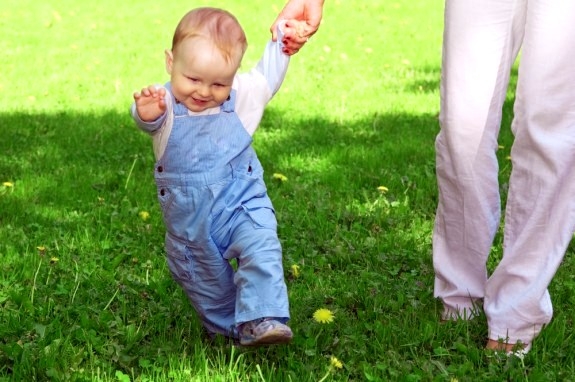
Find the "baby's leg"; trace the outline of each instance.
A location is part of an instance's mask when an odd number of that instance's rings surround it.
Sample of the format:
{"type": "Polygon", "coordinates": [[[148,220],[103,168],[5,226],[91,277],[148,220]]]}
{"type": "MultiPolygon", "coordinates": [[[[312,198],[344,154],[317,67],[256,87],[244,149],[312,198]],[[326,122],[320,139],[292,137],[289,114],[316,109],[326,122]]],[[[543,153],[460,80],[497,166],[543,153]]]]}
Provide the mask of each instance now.
{"type": "Polygon", "coordinates": [[[241,344],[247,346],[281,344],[290,342],[293,336],[292,330],[285,324],[289,318],[289,307],[286,287],[283,274],[281,246],[277,236],[275,215],[270,208],[261,207],[254,209],[245,208],[239,215],[231,235],[231,244],[226,252],[226,256],[238,257],[238,269],[235,275],[235,283],[237,287],[236,312],[236,320],[241,344]]]}
{"type": "Polygon", "coordinates": [[[236,313],[236,320],[237,324],[265,317],[273,317],[284,323],[289,319],[289,306],[286,285],[284,279],[281,245],[276,232],[276,222],[274,212],[268,208],[260,208],[253,210],[247,209],[237,217],[235,226],[232,233],[231,244],[226,252],[225,257],[238,257],[238,269],[234,277],[235,284],[237,288],[236,313]]]}
{"type": "Polygon", "coordinates": [[[223,258],[213,241],[208,239],[203,243],[184,243],[174,238],[168,236],[166,240],[167,260],[169,268],[175,280],[181,285],[201,319],[204,326],[210,333],[216,333],[231,337],[238,337],[234,329],[235,320],[236,288],[233,281],[234,273],[232,268],[227,260],[223,258]]]}

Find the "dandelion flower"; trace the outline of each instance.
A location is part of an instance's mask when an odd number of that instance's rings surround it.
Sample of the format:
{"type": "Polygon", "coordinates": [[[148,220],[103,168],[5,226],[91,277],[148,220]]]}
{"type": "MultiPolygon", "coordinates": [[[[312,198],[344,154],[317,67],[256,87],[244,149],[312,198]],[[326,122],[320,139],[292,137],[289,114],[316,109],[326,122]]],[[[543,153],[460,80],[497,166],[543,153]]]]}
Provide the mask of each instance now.
{"type": "Polygon", "coordinates": [[[3,182],[3,184],[2,185],[7,188],[11,188],[15,185],[11,182],[3,182]]]}
{"type": "Polygon", "coordinates": [[[286,176],[280,173],[274,173],[272,177],[274,178],[272,179],[276,179],[282,182],[285,182],[289,179],[286,176]]]}
{"type": "Polygon", "coordinates": [[[331,356],[330,361],[331,366],[338,369],[342,369],[343,365],[341,361],[337,358],[335,356],[331,356]]]}
{"type": "Polygon", "coordinates": [[[377,187],[377,190],[383,194],[387,192],[388,190],[388,188],[384,186],[381,186],[377,187]]]}
{"type": "Polygon", "coordinates": [[[300,266],[296,264],[292,264],[290,268],[291,268],[291,274],[292,274],[294,278],[296,278],[300,276],[300,266]]]}
{"type": "Polygon", "coordinates": [[[55,257],[51,257],[50,260],[50,264],[54,264],[58,263],[59,259],[60,258],[55,257]]]}
{"type": "Polygon", "coordinates": [[[314,312],[313,317],[316,322],[324,324],[325,323],[331,323],[334,319],[334,314],[329,309],[321,308],[314,312]]]}
{"type": "Polygon", "coordinates": [[[140,211],[139,213],[139,217],[144,221],[148,220],[150,217],[150,216],[149,212],[145,211],[140,211]]]}

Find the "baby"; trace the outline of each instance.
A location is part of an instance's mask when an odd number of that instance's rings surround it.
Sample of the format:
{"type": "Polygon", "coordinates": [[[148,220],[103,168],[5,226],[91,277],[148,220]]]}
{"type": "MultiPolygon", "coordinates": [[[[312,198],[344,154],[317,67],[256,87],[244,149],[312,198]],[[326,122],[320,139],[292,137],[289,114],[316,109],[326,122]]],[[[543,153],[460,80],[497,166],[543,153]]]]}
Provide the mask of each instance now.
{"type": "Polygon", "coordinates": [[[156,161],[154,175],[157,187],[157,193],[167,231],[165,243],[169,268],[176,281],[181,285],[200,317],[203,325],[210,335],[223,334],[246,346],[287,343],[292,340],[292,330],[285,324],[289,319],[289,305],[282,263],[282,249],[278,238],[275,213],[263,179],[263,169],[251,144],[265,107],[279,88],[287,71],[289,57],[282,52],[281,38],[269,42],[259,63],[249,73],[237,74],[247,46],[245,33],[235,17],[227,11],[214,8],[197,8],[186,14],[179,23],[174,34],[171,49],[165,52],[165,62],[170,81],[163,86],[149,86],[135,93],[131,113],[137,125],[152,136],[156,161]],[[238,262],[236,271],[229,262],[234,258],[238,262]]]}

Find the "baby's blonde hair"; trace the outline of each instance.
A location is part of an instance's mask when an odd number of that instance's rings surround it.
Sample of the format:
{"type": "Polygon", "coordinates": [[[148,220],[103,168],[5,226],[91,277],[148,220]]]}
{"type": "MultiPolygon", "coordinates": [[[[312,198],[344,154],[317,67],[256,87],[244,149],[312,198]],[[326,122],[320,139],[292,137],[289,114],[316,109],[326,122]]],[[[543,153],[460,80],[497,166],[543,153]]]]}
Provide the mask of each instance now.
{"type": "Polygon", "coordinates": [[[178,47],[184,39],[199,37],[205,38],[213,42],[216,47],[220,50],[224,57],[228,62],[232,61],[236,53],[239,53],[240,61],[247,48],[247,41],[245,33],[235,16],[223,9],[208,7],[203,7],[191,10],[183,17],[177,26],[172,41],[172,52],[176,53],[178,47]]]}

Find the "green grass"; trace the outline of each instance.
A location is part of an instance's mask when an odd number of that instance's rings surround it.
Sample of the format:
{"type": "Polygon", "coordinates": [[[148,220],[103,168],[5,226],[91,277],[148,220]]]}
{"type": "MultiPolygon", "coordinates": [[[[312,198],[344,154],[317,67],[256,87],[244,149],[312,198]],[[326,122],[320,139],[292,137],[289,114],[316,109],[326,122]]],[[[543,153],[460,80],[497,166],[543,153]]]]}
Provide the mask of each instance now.
{"type": "MultiPolygon", "coordinates": [[[[575,380],[575,362],[572,325],[575,283],[572,247],[550,288],[557,313],[524,360],[496,358],[482,350],[486,336],[485,320],[447,324],[438,323],[439,304],[432,296],[431,233],[437,195],[434,173],[434,140],[438,130],[437,120],[443,2],[439,1],[378,1],[328,0],[322,29],[292,61],[284,86],[268,108],[254,140],[278,216],[295,338],[290,346],[253,349],[232,348],[219,340],[212,344],[202,340],[199,322],[186,298],[169,275],[163,255],[163,229],[152,177],[153,157],[150,139],[136,129],[128,114],[132,92],[146,85],[166,82],[162,50],[168,47],[176,22],[194,3],[141,1],[129,5],[108,0],[98,2],[6,0],[0,12],[0,127],[0,185],[0,214],[0,381],[309,381],[330,380],[368,381],[575,380]],[[335,313],[334,323],[321,325],[311,318],[317,308],[327,308],[335,313]],[[331,355],[343,361],[343,369],[330,369],[331,355]],[[301,267],[299,278],[290,273],[292,264],[301,267]],[[275,172],[287,176],[285,183],[272,179],[275,172]],[[144,210],[151,216],[145,220],[139,216],[144,210]],[[388,187],[387,193],[378,192],[378,186],[388,187]]],[[[259,0],[203,2],[235,12],[246,29],[250,46],[242,67],[254,66],[269,35],[268,28],[284,1],[259,0]]],[[[500,151],[502,186],[508,181],[512,91],[505,106],[500,151]]],[[[490,263],[492,268],[501,254],[501,238],[498,234],[490,263]]]]}

